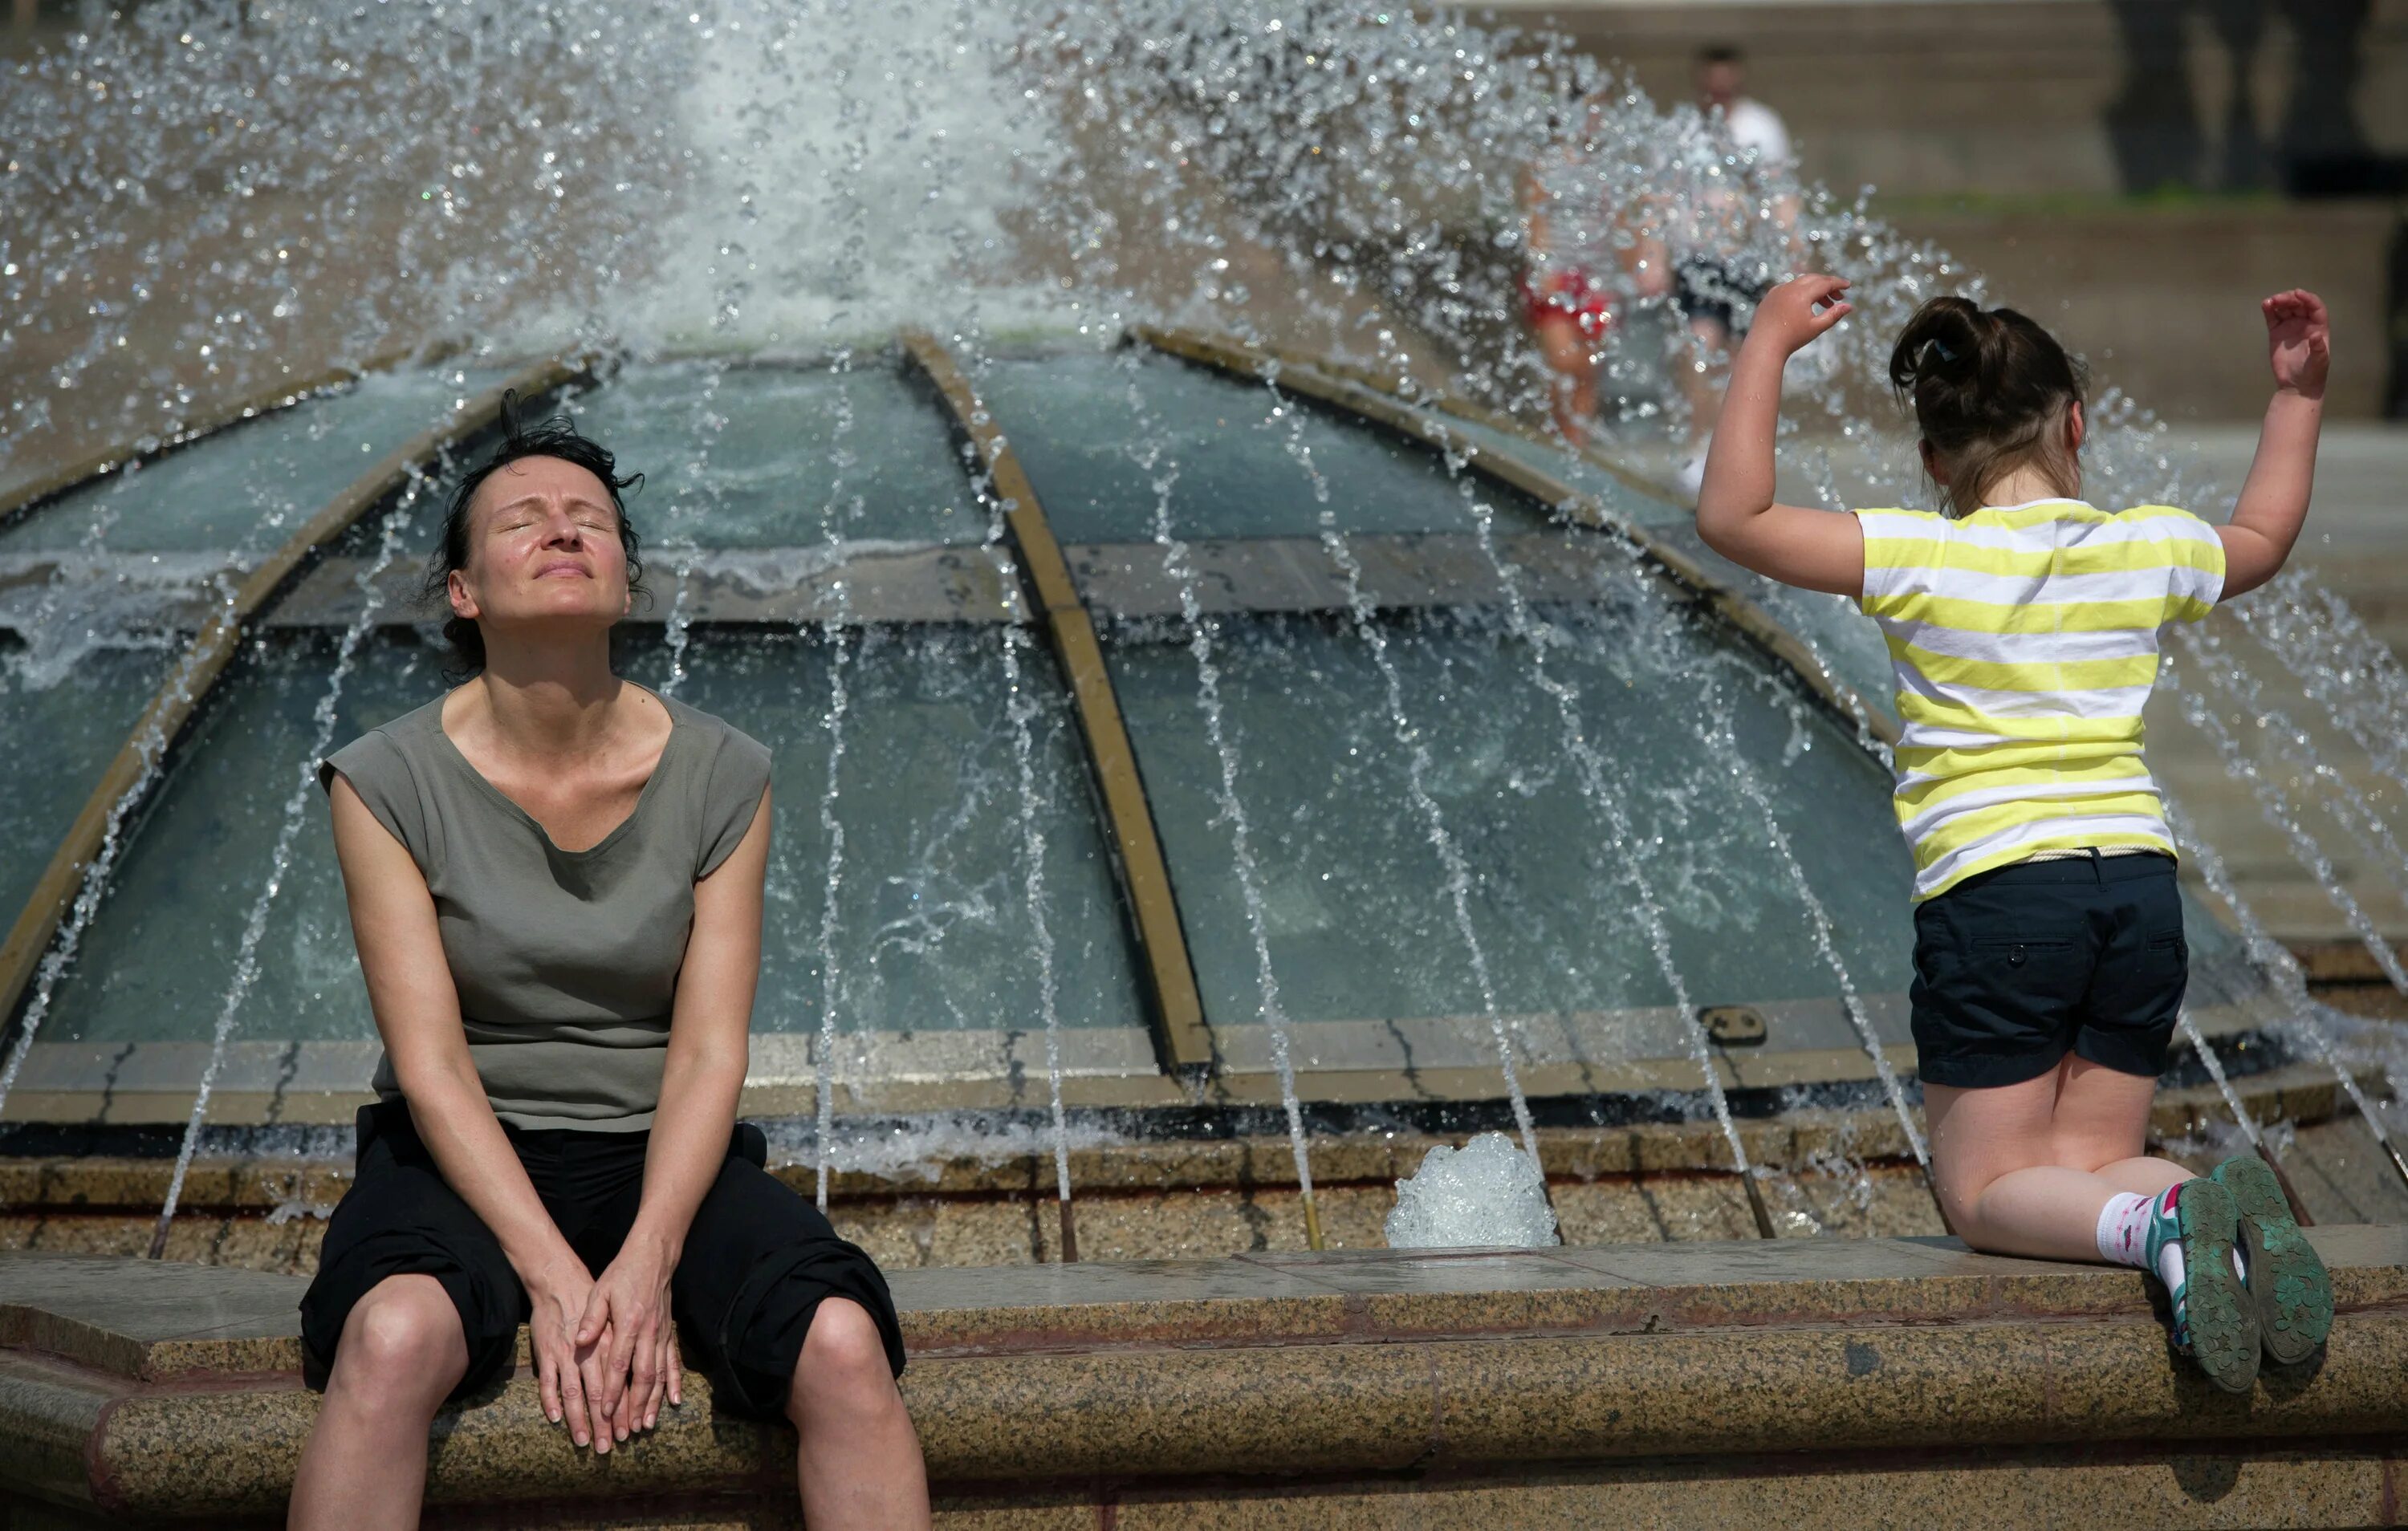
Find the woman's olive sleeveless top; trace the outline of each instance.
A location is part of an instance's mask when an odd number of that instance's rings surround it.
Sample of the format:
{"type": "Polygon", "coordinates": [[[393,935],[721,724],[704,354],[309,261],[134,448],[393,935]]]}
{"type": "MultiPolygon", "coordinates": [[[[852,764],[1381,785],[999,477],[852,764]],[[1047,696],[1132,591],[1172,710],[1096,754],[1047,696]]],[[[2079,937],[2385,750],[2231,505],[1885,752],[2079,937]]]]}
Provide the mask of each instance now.
{"type": "MultiPolygon", "coordinates": [[[[674,996],[693,920],[693,886],[731,854],[749,828],[770,775],[770,753],[759,743],[718,719],[663,697],[674,726],[630,817],[590,850],[560,851],[538,823],[474,768],[442,731],[440,698],[354,741],[320,763],[322,787],[340,771],[376,818],[410,851],[431,892],[472,1058],[497,1118],[523,1129],[646,1130],[657,1104],[674,996]]],[[[388,1100],[400,1095],[389,1056],[380,1060],[373,1087],[388,1100]]]]}

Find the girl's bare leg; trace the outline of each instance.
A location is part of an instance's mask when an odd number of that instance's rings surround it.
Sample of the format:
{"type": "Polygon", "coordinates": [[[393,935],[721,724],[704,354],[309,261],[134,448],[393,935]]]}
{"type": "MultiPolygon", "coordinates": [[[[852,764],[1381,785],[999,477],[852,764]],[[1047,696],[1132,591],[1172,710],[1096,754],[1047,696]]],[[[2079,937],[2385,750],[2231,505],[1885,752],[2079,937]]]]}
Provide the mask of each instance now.
{"type": "Polygon", "coordinates": [[[466,1374],[469,1358],[458,1313],[441,1285],[430,1275],[402,1275],[380,1281],[354,1307],[346,1323],[320,1412],[302,1453],[287,1514],[294,1531],[407,1530],[418,1524],[424,1485],[429,1428],[437,1411],[466,1374]]]}
{"type": "Polygon", "coordinates": [[[1568,315],[1542,320],[1537,330],[1542,358],[1552,373],[1551,398],[1555,424],[1566,440],[1576,447],[1585,444],[1597,409],[1596,367],[1593,343],[1575,318],[1568,315]]]}
{"type": "Polygon", "coordinates": [[[1987,1252],[2095,1262],[2098,1220],[2109,1198],[2122,1192],[2153,1193],[2192,1177],[2182,1166],[2141,1154],[2154,1080],[2116,1072],[2070,1055],[2056,1070],[2014,1086],[1981,1089],[1926,1086],[1935,1176],[1952,1222],[1969,1245],[1987,1252]]]}
{"type": "Polygon", "coordinates": [[[789,1392],[787,1413],[800,1434],[797,1471],[805,1522],[815,1531],[905,1531],[929,1526],[930,1510],[924,1466],[918,1439],[888,1364],[880,1331],[867,1311],[848,1298],[827,1297],[814,1313],[789,1392]]]}

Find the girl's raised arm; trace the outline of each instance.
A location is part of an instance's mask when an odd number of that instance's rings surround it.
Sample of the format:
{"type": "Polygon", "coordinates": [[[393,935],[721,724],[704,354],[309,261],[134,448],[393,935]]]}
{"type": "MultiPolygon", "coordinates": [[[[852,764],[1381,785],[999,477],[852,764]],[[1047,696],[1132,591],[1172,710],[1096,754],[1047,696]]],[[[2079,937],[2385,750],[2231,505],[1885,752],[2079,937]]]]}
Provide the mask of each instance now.
{"type": "Polygon", "coordinates": [[[1864,540],[1856,516],[1775,503],[1775,451],[1783,372],[1787,358],[1848,315],[1852,307],[1840,296],[1850,283],[1838,278],[1810,274],[1775,287],[1762,301],[1735,363],[1706,465],[1696,513],[1698,532],[1708,546],[1742,566],[1790,585],[1854,597],[1863,593],[1864,540]]]}
{"type": "Polygon", "coordinates": [[[2293,289],[2266,298],[2262,305],[2276,390],[2266,415],[2258,450],[2229,522],[2218,529],[2228,561],[2222,598],[2243,594],[2272,579],[2285,564],[2302,524],[2311,494],[2329,361],[2329,329],[2326,308],[2315,293],[2293,289]]]}

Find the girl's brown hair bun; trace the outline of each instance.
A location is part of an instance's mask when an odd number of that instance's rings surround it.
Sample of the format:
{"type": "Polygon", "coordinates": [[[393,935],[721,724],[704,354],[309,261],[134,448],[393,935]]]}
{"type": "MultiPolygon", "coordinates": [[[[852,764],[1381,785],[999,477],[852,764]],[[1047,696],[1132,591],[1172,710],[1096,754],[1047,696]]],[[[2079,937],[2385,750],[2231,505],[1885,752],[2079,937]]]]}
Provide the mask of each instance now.
{"type": "Polygon", "coordinates": [[[2044,328],[2017,310],[1985,309],[1954,293],[1927,300],[1900,333],[1889,362],[1889,378],[1902,404],[1911,405],[1922,434],[1946,475],[1942,487],[1956,516],[1980,508],[1987,490],[2023,466],[2038,466],[2060,494],[2077,492],[2080,471],[2062,425],[2070,408],[2083,400],[2087,384],[2084,369],[2044,328]]]}

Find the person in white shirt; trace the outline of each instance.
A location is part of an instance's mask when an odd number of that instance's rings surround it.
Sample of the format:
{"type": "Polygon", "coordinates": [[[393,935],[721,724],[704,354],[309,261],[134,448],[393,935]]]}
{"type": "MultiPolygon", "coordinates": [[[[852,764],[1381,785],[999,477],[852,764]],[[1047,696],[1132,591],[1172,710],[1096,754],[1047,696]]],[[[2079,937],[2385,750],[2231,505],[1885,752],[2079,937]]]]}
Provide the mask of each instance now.
{"type": "Polygon", "coordinates": [[[1678,349],[1671,372],[1688,405],[1688,429],[1677,481],[1684,494],[1696,494],[1721,401],[1731,351],[1773,275],[1745,250],[1756,201],[1770,192],[1772,214],[1784,231],[1794,231],[1799,212],[1791,139],[1779,115],[1742,93],[1744,54],[1733,45],[1713,45],[1700,50],[1696,64],[1698,98],[1719,159],[1734,159],[1743,193],[1694,186],[1671,212],[1641,267],[1654,295],[1669,294],[1686,324],[1688,343],[1678,349]]]}

